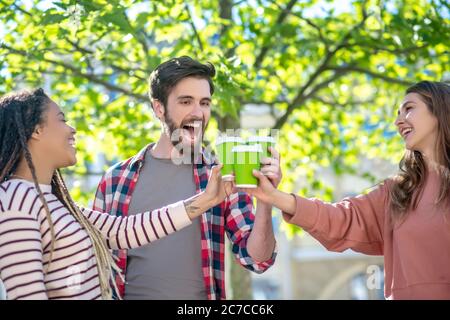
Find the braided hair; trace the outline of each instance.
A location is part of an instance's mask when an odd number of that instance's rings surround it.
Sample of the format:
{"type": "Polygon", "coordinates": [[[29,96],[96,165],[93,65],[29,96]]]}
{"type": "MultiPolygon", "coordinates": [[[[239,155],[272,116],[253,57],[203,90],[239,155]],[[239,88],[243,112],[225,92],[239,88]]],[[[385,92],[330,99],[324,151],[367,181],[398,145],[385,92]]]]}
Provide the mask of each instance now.
{"type": "MultiPolygon", "coordinates": [[[[31,173],[39,198],[42,203],[50,229],[51,239],[49,262],[46,269],[47,273],[52,260],[55,243],[55,232],[49,208],[38,182],[32,156],[27,143],[38,124],[45,123],[45,112],[50,99],[45,93],[43,89],[39,88],[31,91],[22,91],[10,94],[0,98],[0,183],[10,179],[18,168],[20,161],[24,158],[31,173]]],[[[119,271],[112,255],[99,231],[93,225],[81,212],[79,208],[72,199],[69,193],[60,171],[56,169],[51,179],[52,192],[88,234],[92,242],[97,263],[97,267],[102,295],[103,299],[112,299],[112,283],[117,294],[119,294],[114,280],[113,271],[119,271]]]]}

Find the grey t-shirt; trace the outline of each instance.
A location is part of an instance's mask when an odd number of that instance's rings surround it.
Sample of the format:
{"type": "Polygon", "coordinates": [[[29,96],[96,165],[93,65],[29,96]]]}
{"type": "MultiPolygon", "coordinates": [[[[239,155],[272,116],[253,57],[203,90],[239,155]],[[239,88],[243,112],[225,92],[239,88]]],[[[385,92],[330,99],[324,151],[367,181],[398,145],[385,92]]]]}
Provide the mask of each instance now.
{"type": "MultiPolygon", "coordinates": [[[[142,247],[129,250],[127,265],[125,295],[124,299],[128,300],[135,299],[173,299],[194,300],[207,299],[202,270],[201,247],[201,230],[200,217],[195,219],[191,225],[170,235],[142,247]]],[[[184,164],[178,165],[174,164],[170,159],[156,159],[148,151],[131,199],[129,211],[130,215],[159,208],[193,196],[196,190],[193,178],[193,166],[184,164]]]]}

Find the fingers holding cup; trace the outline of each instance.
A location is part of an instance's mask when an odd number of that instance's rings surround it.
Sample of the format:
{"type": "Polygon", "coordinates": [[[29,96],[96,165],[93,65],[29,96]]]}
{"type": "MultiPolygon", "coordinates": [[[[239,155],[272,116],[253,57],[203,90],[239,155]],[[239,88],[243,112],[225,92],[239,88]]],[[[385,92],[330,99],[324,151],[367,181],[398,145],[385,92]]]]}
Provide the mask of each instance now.
{"type": "Polygon", "coordinates": [[[274,186],[274,187],[278,187],[279,183],[281,182],[282,174],[280,166],[279,154],[274,148],[270,147],[269,148],[270,152],[271,151],[273,157],[271,158],[264,158],[260,161],[262,165],[261,172],[268,177],[274,186]]]}

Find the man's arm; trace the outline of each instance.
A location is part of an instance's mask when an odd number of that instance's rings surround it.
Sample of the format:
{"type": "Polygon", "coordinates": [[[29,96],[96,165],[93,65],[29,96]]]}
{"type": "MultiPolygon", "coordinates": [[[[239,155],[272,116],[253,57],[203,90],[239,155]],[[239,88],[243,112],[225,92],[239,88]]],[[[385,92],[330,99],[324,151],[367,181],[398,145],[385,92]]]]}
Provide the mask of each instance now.
{"type": "Polygon", "coordinates": [[[263,202],[258,200],[257,202],[256,213],[253,229],[248,239],[247,244],[247,249],[251,257],[256,261],[264,261],[269,260],[272,256],[274,252],[276,243],[274,234],[273,230],[272,217],[272,206],[263,202]]]}
{"type": "MultiPolygon", "coordinates": [[[[257,199],[256,216],[253,217],[253,227],[247,240],[246,247],[249,256],[256,262],[270,261],[275,259],[276,251],[276,242],[273,230],[272,217],[272,205],[257,199]]],[[[268,177],[269,180],[273,185],[276,188],[280,182],[282,177],[280,166],[280,155],[275,149],[270,147],[269,150],[272,156],[272,157],[262,159],[262,164],[261,173],[268,177]]],[[[248,205],[252,206],[252,202],[251,198],[247,196],[250,202],[248,205]]]]}
{"type": "MultiPolygon", "coordinates": [[[[225,216],[225,228],[228,236],[232,244],[232,251],[239,263],[244,267],[256,273],[261,273],[267,270],[274,263],[276,255],[275,246],[275,240],[273,236],[272,223],[263,219],[256,220],[257,224],[255,227],[255,214],[252,199],[247,193],[242,192],[238,192],[230,195],[224,214],[225,216]],[[263,234],[268,229],[268,237],[263,234]],[[264,238],[263,243],[257,243],[264,238]]],[[[269,212],[257,212],[264,214],[269,212]]]]}

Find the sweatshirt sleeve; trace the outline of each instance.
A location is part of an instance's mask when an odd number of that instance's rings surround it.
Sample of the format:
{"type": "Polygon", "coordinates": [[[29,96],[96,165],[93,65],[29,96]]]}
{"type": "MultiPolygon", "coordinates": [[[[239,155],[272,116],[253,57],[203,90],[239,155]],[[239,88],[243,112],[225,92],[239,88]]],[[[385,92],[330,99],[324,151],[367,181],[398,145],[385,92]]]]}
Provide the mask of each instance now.
{"type": "Polygon", "coordinates": [[[185,209],[183,201],[178,202],[156,210],[125,217],[119,216],[114,216],[104,213],[80,207],[81,211],[102,235],[106,240],[107,245],[111,249],[129,249],[142,246],[166,236],[187,226],[192,223],[185,209]]]}
{"type": "Polygon", "coordinates": [[[313,198],[309,199],[296,196],[296,211],[293,216],[283,212],[283,218],[288,222],[299,226],[309,233],[330,251],[334,251],[341,252],[347,249],[351,249],[358,252],[374,255],[383,255],[383,233],[388,194],[388,189],[386,183],[379,185],[367,194],[345,199],[336,203],[328,203],[313,198]]]}
{"type": "Polygon", "coordinates": [[[28,213],[12,211],[0,212],[0,277],[4,284],[7,294],[9,300],[27,299],[38,300],[48,299],[44,282],[42,247],[42,242],[40,228],[40,224],[37,218],[28,213]]]}

